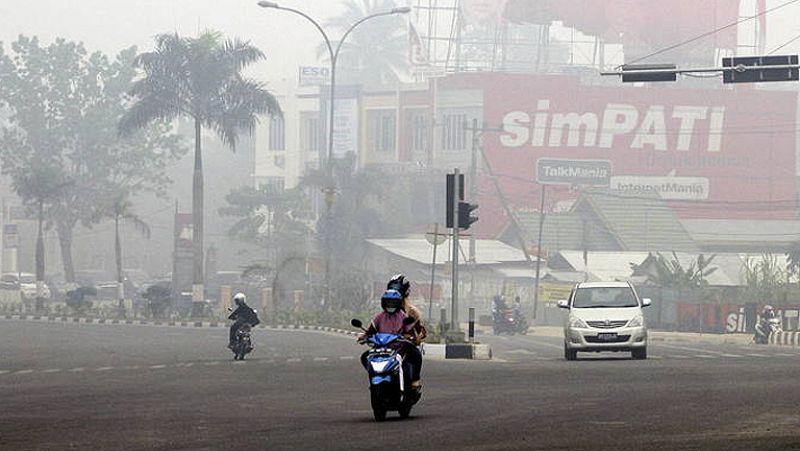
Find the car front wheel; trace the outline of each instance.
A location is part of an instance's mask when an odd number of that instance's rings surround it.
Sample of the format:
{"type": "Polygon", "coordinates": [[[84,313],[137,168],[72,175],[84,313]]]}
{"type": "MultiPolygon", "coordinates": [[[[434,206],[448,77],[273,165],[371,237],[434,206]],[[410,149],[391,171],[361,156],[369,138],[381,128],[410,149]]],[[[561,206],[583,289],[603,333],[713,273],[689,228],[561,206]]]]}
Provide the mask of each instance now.
{"type": "Polygon", "coordinates": [[[647,357],[647,349],[645,346],[644,348],[634,349],[631,351],[632,357],[633,359],[642,360],[646,359],[647,357]]]}
{"type": "Polygon", "coordinates": [[[578,351],[569,349],[565,342],[564,349],[565,359],[568,361],[572,361],[577,360],[577,352],[578,351]]]}

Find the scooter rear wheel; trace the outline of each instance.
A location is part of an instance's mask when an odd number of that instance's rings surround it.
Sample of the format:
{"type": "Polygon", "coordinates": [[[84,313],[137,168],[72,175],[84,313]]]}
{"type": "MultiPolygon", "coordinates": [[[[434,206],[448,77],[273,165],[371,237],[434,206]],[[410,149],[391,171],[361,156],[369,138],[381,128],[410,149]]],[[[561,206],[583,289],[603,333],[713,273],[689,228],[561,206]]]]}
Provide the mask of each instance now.
{"type": "Polygon", "coordinates": [[[381,422],[385,421],[387,413],[387,411],[383,409],[373,409],[373,413],[375,421],[377,422],[381,422]]]}
{"type": "Polygon", "coordinates": [[[404,418],[404,419],[409,417],[411,412],[412,406],[403,406],[398,409],[398,411],[400,418],[404,418]]]}

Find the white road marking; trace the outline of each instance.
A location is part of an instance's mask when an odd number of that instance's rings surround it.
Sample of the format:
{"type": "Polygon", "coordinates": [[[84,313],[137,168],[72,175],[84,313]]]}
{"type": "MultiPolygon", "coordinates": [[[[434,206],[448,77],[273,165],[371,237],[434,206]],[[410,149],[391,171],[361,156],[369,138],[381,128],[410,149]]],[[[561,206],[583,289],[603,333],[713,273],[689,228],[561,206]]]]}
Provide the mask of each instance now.
{"type": "Polygon", "coordinates": [[[327,357],[316,357],[312,360],[319,362],[323,362],[329,360],[329,358],[327,357]]]}
{"type": "Polygon", "coordinates": [[[303,360],[299,358],[290,358],[286,360],[288,361],[286,362],[291,363],[295,363],[300,362],[303,360]]]}
{"type": "Polygon", "coordinates": [[[105,367],[101,367],[94,370],[95,371],[100,372],[105,371],[109,371],[113,369],[113,367],[108,367],[109,366],[105,367]]]}
{"type": "Polygon", "coordinates": [[[684,355],[683,355],[670,355],[669,358],[680,359],[687,359],[691,357],[684,355]]]}
{"type": "Polygon", "coordinates": [[[706,354],[710,354],[723,357],[741,357],[741,355],[725,353],[725,352],[714,351],[705,349],[691,347],[671,345],[667,344],[659,344],[659,347],[664,347],[681,350],[694,352],[706,354]]]}
{"type": "Polygon", "coordinates": [[[356,358],[353,356],[340,356],[339,359],[342,360],[353,360],[356,358]]]}
{"type": "Polygon", "coordinates": [[[34,370],[30,369],[27,369],[23,370],[19,370],[14,373],[15,374],[28,374],[33,373],[34,370]]]}
{"type": "Polygon", "coordinates": [[[763,358],[767,358],[772,357],[769,355],[761,354],[749,353],[748,352],[747,356],[763,358]]]}
{"type": "Polygon", "coordinates": [[[507,354],[518,354],[531,355],[535,355],[538,353],[536,352],[525,349],[513,349],[515,350],[508,351],[507,354]]]}
{"type": "Polygon", "coordinates": [[[207,366],[219,365],[221,363],[218,361],[211,361],[203,363],[207,366]]]}
{"type": "Polygon", "coordinates": [[[695,358],[716,359],[717,357],[717,356],[705,354],[694,355],[695,358]]]}
{"type": "Polygon", "coordinates": [[[55,373],[60,372],[63,370],[59,368],[53,368],[55,369],[50,369],[42,370],[41,373],[55,373]]]}
{"type": "Polygon", "coordinates": [[[0,374],[6,374],[11,372],[8,370],[0,370],[0,374]]]}
{"type": "Polygon", "coordinates": [[[166,367],[166,365],[162,365],[164,364],[160,365],[152,365],[148,367],[151,369],[161,369],[166,367]]]}

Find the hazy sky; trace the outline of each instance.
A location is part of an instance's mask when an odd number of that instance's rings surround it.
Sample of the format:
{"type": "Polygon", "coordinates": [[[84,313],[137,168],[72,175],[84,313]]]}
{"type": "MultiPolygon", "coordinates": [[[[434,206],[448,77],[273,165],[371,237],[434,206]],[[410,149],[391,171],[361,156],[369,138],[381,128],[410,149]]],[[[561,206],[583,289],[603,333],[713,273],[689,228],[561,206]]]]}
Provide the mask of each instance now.
{"type": "MultiPolygon", "coordinates": [[[[300,17],[285,12],[263,9],[256,6],[255,0],[0,0],[0,40],[7,43],[15,39],[18,34],[36,35],[46,42],[58,37],[83,41],[89,49],[113,53],[129,45],[138,45],[142,50],[152,47],[152,37],[159,33],[176,31],[188,35],[194,34],[200,29],[212,28],[228,35],[248,39],[267,53],[269,63],[260,67],[257,75],[267,81],[277,82],[281,78],[295,79],[298,65],[316,65],[316,48],[320,41],[319,33],[300,17]]],[[[800,2],[768,15],[768,51],[800,33],[800,2]]],[[[281,0],[281,5],[298,8],[322,21],[340,11],[342,0],[281,0]]],[[[781,51],[781,53],[800,53],[800,39],[781,51]]],[[[769,8],[781,4],[787,0],[768,0],[769,8]]]]}

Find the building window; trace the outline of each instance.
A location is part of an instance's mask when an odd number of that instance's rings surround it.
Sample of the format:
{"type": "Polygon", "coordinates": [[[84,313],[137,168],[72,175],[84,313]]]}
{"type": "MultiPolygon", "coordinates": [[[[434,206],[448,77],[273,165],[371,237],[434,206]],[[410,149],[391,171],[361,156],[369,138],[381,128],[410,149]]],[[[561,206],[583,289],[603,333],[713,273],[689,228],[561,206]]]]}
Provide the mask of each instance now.
{"type": "Polygon", "coordinates": [[[396,144],[396,110],[373,110],[368,112],[368,145],[373,152],[394,152],[396,144]]]}
{"type": "Polygon", "coordinates": [[[453,151],[466,149],[468,114],[462,113],[446,113],[442,115],[442,149],[453,151]]]}
{"type": "Polygon", "coordinates": [[[282,177],[266,177],[266,183],[261,183],[261,189],[265,189],[268,193],[273,194],[277,194],[283,192],[285,188],[285,179],[282,177]]]}
{"type": "Polygon", "coordinates": [[[283,116],[272,116],[270,120],[269,135],[269,150],[274,151],[281,151],[285,150],[285,124],[283,116]]]}
{"type": "Polygon", "coordinates": [[[301,150],[307,152],[315,152],[321,149],[321,130],[319,117],[317,113],[301,113],[301,134],[300,138],[301,142],[301,150]]]}
{"type": "Polygon", "coordinates": [[[407,115],[407,137],[409,140],[410,151],[415,152],[427,152],[429,145],[429,136],[430,131],[428,114],[426,110],[411,110],[407,115]]]}

